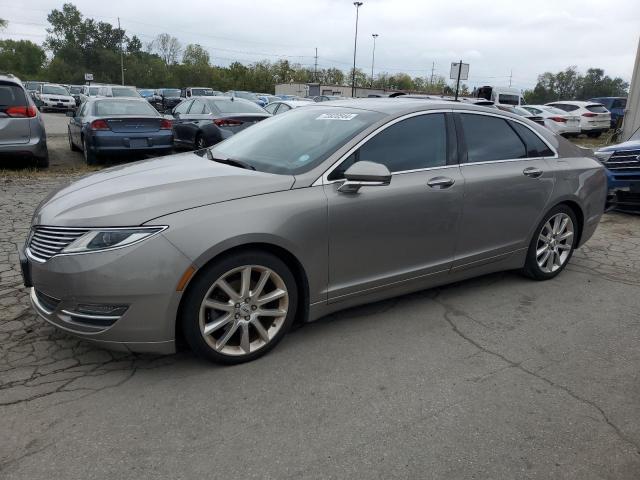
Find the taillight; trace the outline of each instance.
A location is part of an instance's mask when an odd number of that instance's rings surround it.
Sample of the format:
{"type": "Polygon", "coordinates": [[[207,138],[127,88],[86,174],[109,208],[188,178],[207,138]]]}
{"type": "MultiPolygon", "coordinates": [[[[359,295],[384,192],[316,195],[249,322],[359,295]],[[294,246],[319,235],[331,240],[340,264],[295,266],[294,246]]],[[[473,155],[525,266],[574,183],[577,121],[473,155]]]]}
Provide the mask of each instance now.
{"type": "Polygon", "coordinates": [[[170,120],[166,119],[162,119],[160,123],[160,129],[163,130],[171,130],[172,128],[172,123],[170,120]]]}
{"type": "Polygon", "coordinates": [[[240,125],[244,122],[241,121],[228,119],[216,119],[213,121],[215,125],[220,126],[235,126],[240,125]]]}
{"type": "Polygon", "coordinates": [[[593,118],[591,117],[596,117],[597,115],[596,113],[586,112],[588,113],[583,113],[582,116],[584,117],[593,118]]]}
{"type": "Polygon", "coordinates": [[[110,130],[109,126],[105,120],[102,120],[98,119],[100,120],[95,120],[91,123],[89,128],[92,130],[110,130]]]}
{"type": "Polygon", "coordinates": [[[554,121],[557,122],[562,123],[566,123],[567,121],[567,119],[563,117],[549,117],[549,119],[554,121]]]}
{"type": "Polygon", "coordinates": [[[17,118],[32,118],[36,116],[37,110],[35,106],[15,106],[9,107],[5,110],[6,115],[10,117],[17,118]]]}

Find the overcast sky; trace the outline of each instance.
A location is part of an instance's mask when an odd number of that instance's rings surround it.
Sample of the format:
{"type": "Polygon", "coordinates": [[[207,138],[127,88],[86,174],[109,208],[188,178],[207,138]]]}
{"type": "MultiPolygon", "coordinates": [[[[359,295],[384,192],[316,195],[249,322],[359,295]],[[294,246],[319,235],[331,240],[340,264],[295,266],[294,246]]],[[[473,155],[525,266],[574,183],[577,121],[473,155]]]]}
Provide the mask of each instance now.
{"type": "MultiPolygon", "coordinates": [[[[508,86],[511,71],[513,86],[530,89],[535,84],[537,75],[545,71],[557,71],[574,64],[581,70],[591,67],[603,67],[607,74],[630,80],[640,34],[640,0],[617,0],[614,7],[611,2],[583,0],[511,0],[484,2],[465,0],[446,1],[392,0],[364,0],[364,5],[360,8],[357,65],[370,74],[373,42],[371,34],[377,32],[375,71],[406,72],[413,76],[429,76],[435,61],[435,72],[448,77],[450,62],[462,59],[470,64],[469,86],[488,85],[508,86]]],[[[314,63],[314,48],[318,48],[318,66],[349,69],[353,59],[355,8],[351,0],[233,0],[183,0],[171,2],[144,0],[75,0],[75,4],[84,15],[115,24],[118,14],[127,33],[138,35],[145,45],[157,34],[167,32],[177,37],[183,44],[199,43],[210,52],[213,64],[226,65],[234,60],[247,63],[263,59],[276,60],[281,57],[311,67],[314,63]]],[[[47,13],[64,2],[53,0],[0,0],[0,17],[9,20],[9,28],[0,34],[0,38],[25,38],[40,44],[44,39],[47,13]]]]}

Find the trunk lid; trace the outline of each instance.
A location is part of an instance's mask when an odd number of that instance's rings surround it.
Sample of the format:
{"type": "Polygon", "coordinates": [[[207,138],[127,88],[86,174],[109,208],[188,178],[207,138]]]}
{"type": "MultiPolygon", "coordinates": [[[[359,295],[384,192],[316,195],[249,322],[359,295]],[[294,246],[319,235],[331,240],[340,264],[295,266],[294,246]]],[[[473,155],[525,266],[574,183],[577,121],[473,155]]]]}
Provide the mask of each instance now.
{"type": "Polygon", "coordinates": [[[105,120],[113,132],[120,133],[141,133],[156,132],[160,130],[160,124],[163,118],[155,117],[128,117],[126,118],[109,118],[105,120]]]}

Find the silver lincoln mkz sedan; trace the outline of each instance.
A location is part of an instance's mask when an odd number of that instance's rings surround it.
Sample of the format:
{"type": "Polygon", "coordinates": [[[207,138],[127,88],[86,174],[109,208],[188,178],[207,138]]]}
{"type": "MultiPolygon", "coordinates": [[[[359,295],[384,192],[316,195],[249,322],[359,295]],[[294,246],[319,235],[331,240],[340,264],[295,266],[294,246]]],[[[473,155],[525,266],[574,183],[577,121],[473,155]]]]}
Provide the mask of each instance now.
{"type": "Polygon", "coordinates": [[[36,210],[21,261],[35,311],[54,326],[107,347],[142,352],[174,352],[177,339],[183,338],[198,355],[223,363],[238,363],[262,356],[280,341],[294,321],[310,321],[340,309],[500,270],[519,269],[537,281],[554,278],[567,264],[573,252],[593,235],[605,206],[606,182],[604,168],[580,149],[520,116],[466,104],[399,98],[327,102],[298,109],[266,120],[209,149],[175,155],[96,172],[48,196],[36,210]]]}

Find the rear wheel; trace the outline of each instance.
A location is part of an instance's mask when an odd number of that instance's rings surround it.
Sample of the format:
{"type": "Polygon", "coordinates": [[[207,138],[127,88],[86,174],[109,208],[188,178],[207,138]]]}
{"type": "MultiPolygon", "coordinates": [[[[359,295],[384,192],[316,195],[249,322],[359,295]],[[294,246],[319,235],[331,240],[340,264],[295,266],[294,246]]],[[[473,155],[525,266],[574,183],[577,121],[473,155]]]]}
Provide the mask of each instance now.
{"type": "Polygon", "coordinates": [[[195,146],[196,150],[200,150],[206,148],[206,143],[202,134],[199,132],[196,136],[195,142],[195,146]]]}
{"type": "Polygon", "coordinates": [[[83,154],[87,165],[95,165],[98,163],[97,156],[95,153],[90,150],[86,138],[83,138],[83,154]]]}
{"type": "Polygon", "coordinates": [[[294,320],[297,302],[297,286],[290,270],[278,257],[268,253],[256,251],[236,254],[217,261],[205,268],[190,286],[185,296],[181,317],[181,325],[186,340],[194,352],[199,356],[218,363],[235,364],[256,359],[271,350],[284,336],[294,320]]]}
{"type": "Polygon", "coordinates": [[[68,140],[69,146],[71,151],[79,151],[79,149],[73,142],[71,133],[69,128],[68,131],[68,140]]]}
{"type": "Polygon", "coordinates": [[[49,157],[48,150],[46,150],[44,155],[35,159],[35,163],[37,168],[48,168],[49,166],[49,157]]]}
{"type": "Polygon", "coordinates": [[[577,239],[577,222],[574,212],[565,205],[558,205],[547,214],[539,225],[530,244],[523,273],[531,278],[538,280],[547,280],[555,277],[565,268],[573,253],[577,239]]]}

